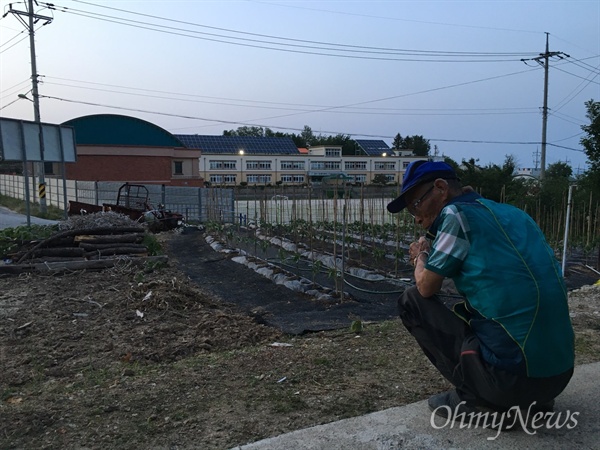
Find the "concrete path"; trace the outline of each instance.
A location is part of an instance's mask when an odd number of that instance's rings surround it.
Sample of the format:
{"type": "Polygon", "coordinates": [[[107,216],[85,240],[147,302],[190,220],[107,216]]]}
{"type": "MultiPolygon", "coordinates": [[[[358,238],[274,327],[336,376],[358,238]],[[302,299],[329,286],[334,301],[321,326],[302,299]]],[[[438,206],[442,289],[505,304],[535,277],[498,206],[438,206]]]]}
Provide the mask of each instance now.
{"type": "Polygon", "coordinates": [[[232,450],[382,450],[405,449],[564,449],[591,450],[600,448],[600,362],[576,367],[574,375],[568,387],[556,400],[555,413],[544,422],[552,426],[530,427],[527,431],[498,432],[491,429],[477,428],[462,428],[445,426],[445,419],[435,417],[435,429],[431,422],[432,418],[426,401],[419,402],[370,414],[297,431],[238,447],[232,450]]]}
{"type": "MultiPolygon", "coordinates": [[[[27,216],[22,214],[17,213],[5,207],[0,206],[0,229],[12,228],[20,226],[27,225],[27,216]]],[[[58,221],[52,220],[42,219],[34,216],[30,216],[30,224],[45,225],[54,224],[58,221]]]]}

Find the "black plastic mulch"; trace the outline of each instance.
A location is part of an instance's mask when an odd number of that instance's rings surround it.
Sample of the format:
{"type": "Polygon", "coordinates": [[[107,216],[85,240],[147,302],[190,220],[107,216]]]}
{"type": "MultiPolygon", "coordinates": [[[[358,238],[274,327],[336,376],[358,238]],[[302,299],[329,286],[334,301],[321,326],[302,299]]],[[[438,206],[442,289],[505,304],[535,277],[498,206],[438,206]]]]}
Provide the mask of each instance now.
{"type": "MultiPolygon", "coordinates": [[[[319,301],[310,296],[296,292],[275,283],[243,265],[232,261],[226,254],[214,251],[210,245],[206,242],[202,233],[190,227],[169,242],[169,255],[186,275],[203,290],[217,296],[234,307],[252,316],[261,323],[278,328],[286,333],[293,334],[349,327],[353,320],[359,318],[363,321],[381,321],[397,318],[397,293],[342,300],[336,299],[319,301]]],[[[333,287],[333,281],[324,274],[314,281],[322,285],[333,287]]],[[[389,286],[390,291],[397,290],[399,286],[389,286]]]]}

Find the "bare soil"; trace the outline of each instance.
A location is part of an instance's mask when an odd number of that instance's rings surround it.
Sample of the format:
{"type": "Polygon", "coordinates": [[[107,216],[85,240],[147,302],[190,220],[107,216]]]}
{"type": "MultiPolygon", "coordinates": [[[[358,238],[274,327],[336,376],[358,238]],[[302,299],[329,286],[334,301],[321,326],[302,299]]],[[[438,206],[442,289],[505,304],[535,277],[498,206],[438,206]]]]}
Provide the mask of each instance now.
{"type": "MultiPolygon", "coordinates": [[[[232,284],[245,286],[244,295],[260,301],[266,297],[286,295],[282,290],[242,264],[227,265],[227,273],[219,272],[211,262],[226,258],[222,253],[204,254],[203,272],[192,281],[185,273],[179,255],[171,253],[168,267],[136,269],[125,264],[100,272],[78,272],[57,276],[29,275],[0,277],[0,448],[187,448],[224,449],[302,428],[418,401],[449,386],[436,372],[398,320],[365,323],[362,333],[352,332],[349,327],[299,335],[284,334],[231,302],[232,284]]],[[[600,286],[571,292],[570,302],[576,335],[577,365],[598,360],[600,353],[600,286]]]]}

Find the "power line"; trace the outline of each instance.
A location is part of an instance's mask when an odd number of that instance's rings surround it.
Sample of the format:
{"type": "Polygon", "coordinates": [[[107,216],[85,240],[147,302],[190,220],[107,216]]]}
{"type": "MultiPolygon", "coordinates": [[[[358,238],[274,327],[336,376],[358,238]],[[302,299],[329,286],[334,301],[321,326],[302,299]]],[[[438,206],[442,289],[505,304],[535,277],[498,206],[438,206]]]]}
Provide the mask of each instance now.
{"type": "Polygon", "coordinates": [[[6,45],[23,34],[26,31],[22,30],[16,34],[16,35],[11,38],[0,44],[0,48],[6,45]]]}
{"type": "MultiPolygon", "coordinates": [[[[255,123],[216,119],[202,117],[168,113],[132,108],[80,101],[50,96],[42,95],[39,97],[66,102],[113,109],[132,111],[142,113],[196,120],[232,125],[236,125],[249,126],[281,130],[302,132],[304,128],[299,128],[275,126],[255,123]]],[[[427,141],[442,142],[452,142],[461,143],[484,144],[519,145],[539,145],[541,142],[531,141],[497,141],[477,140],[455,139],[428,138],[427,141]]],[[[356,133],[355,134],[338,131],[322,130],[321,132],[326,134],[337,135],[342,134],[342,135],[389,139],[393,139],[393,136],[356,133]]],[[[580,150],[549,143],[547,144],[562,148],[576,151],[580,150]]]]}
{"type": "Polygon", "coordinates": [[[569,103],[574,99],[591,83],[593,79],[597,77],[600,74],[595,74],[591,79],[582,81],[576,88],[567,95],[564,99],[559,102],[554,110],[556,112],[561,109],[569,103]]]}
{"type": "Polygon", "coordinates": [[[18,101],[18,100],[22,100],[19,98],[14,99],[12,102],[11,102],[7,104],[0,107],[0,110],[2,110],[18,101]]]}
{"type": "MultiPolygon", "coordinates": [[[[28,78],[12,86],[1,91],[0,94],[4,95],[6,92],[10,91],[15,88],[25,83],[29,83],[31,81],[30,78],[28,78]]],[[[20,87],[19,90],[21,89],[20,87]]],[[[9,95],[8,93],[7,95],[9,95]]]]}
{"type": "Polygon", "coordinates": [[[592,53],[591,51],[580,46],[579,45],[564,39],[557,36],[558,35],[552,34],[553,37],[568,44],[578,48],[587,52],[592,53]]]}
{"type": "Polygon", "coordinates": [[[256,3],[274,6],[298,9],[335,14],[361,17],[388,20],[432,25],[436,25],[467,28],[513,32],[532,33],[538,34],[542,31],[523,30],[494,27],[488,27],[473,25],[426,21],[411,19],[400,18],[379,16],[363,14],[335,11],[323,9],[311,8],[286,4],[274,3],[252,0],[247,0],[256,3]]]}
{"type": "MultiPolygon", "coordinates": [[[[516,75],[534,70],[540,70],[538,69],[530,69],[522,71],[514,72],[506,74],[489,77],[482,79],[468,81],[447,86],[427,89],[415,92],[398,95],[377,99],[360,102],[344,105],[329,107],[314,111],[312,112],[324,112],[335,109],[353,107],[368,104],[398,99],[421,94],[434,92],[478,83],[516,75]]],[[[252,119],[250,120],[271,120],[271,119],[288,117],[298,115],[303,113],[290,113],[290,114],[252,119]]]]}
{"type": "MultiPolygon", "coordinates": [[[[225,28],[211,26],[152,15],[137,12],[128,10],[100,5],[80,0],[73,0],[77,3],[80,3],[139,16],[188,25],[232,33],[258,37],[313,44],[351,48],[402,52],[440,55],[438,54],[453,55],[484,56],[517,56],[523,53],[505,52],[506,53],[498,52],[493,53],[489,52],[465,52],[433,51],[416,50],[398,49],[386,47],[380,47],[364,46],[316,41],[283,37],[272,35],[247,32],[225,28]]],[[[532,56],[537,52],[526,52],[525,54],[532,56]]]]}
{"type": "Polygon", "coordinates": [[[556,142],[560,142],[574,138],[582,135],[586,133],[583,132],[580,132],[576,134],[568,137],[566,138],[561,139],[554,141],[556,142]]]}
{"type": "MultiPolygon", "coordinates": [[[[293,107],[316,108],[337,108],[337,106],[326,105],[304,104],[243,99],[224,97],[206,96],[187,93],[149,89],[127,86],[93,82],[43,75],[44,79],[58,80],[91,85],[131,90],[141,93],[137,94],[115,91],[108,89],[98,89],[81,86],[76,86],[48,81],[43,82],[47,85],[60,85],[69,87],[110,92],[122,93],[130,95],[137,95],[149,97],[146,93],[155,93],[187,97],[184,101],[190,101],[189,98],[219,100],[248,103],[253,104],[260,104],[293,107]]],[[[349,109],[372,111],[408,112],[421,111],[437,112],[441,111],[446,112],[455,112],[468,114],[472,113],[483,114],[491,114],[530,113],[537,111],[537,107],[486,108],[381,108],[359,107],[352,107],[349,109]]],[[[163,97],[157,96],[157,98],[163,98],[171,100],[183,100],[173,97],[163,97]]],[[[245,105],[232,105],[235,106],[247,106],[245,105]]]]}
{"type": "MultiPolygon", "coordinates": [[[[578,75],[572,73],[558,67],[554,67],[554,69],[572,76],[589,82],[590,83],[592,83],[600,85],[600,82],[597,82],[592,80],[588,80],[588,79],[578,75]]],[[[598,75],[598,73],[595,74],[598,75]]]]}
{"type": "Polygon", "coordinates": [[[26,34],[24,37],[11,45],[11,46],[4,49],[0,51],[0,55],[1,54],[9,50],[20,43],[21,42],[29,38],[28,37],[26,34]]]}
{"type": "Polygon", "coordinates": [[[243,32],[235,30],[220,28],[165,18],[86,2],[78,2],[98,7],[156,19],[233,33],[271,39],[276,39],[283,42],[265,41],[261,39],[245,38],[185,29],[145,22],[86,11],[63,7],[47,3],[53,10],[118,24],[152,31],[227,44],[271,50],[295,53],[358,59],[398,61],[443,62],[507,62],[524,55],[530,56],[535,53],[492,53],[470,52],[424,51],[378,47],[372,47],[304,40],[287,38],[269,35],[243,32]],[[464,58],[462,59],[425,59],[422,57],[451,58],[464,58]],[[419,58],[405,58],[405,56],[422,56],[419,58]],[[267,45],[276,45],[284,48],[272,47],[267,45]],[[489,59],[500,57],[504,59],[489,59]],[[465,58],[480,58],[478,59],[463,59],[465,58]],[[341,54],[332,52],[346,52],[341,54]],[[392,55],[397,57],[384,56],[392,55]]]}
{"type": "Polygon", "coordinates": [[[569,123],[571,123],[575,125],[581,126],[581,122],[579,119],[554,111],[550,110],[550,114],[555,117],[569,123]],[[573,120],[568,120],[571,119],[573,120]]]}
{"type": "MultiPolygon", "coordinates": [[[[239,104],[184,98],[178,98],[132,92],[126,92],[108,89],[69,85],[67,84],[45,81],[44,85],[54,85],[103,92],[109,92],[113,93],[159,99],[180,101],[194,103],[212,104],[216,105],[258,109],[297,111],[305,113],[322,112],[323,108],[336,108],[327,112],[339,114],[386,115],[393,116],[412,115],[436,116],[449,115],[456,116],[487,115],[537,114],[537,108],[506,108],[505,110],[491,109],[446,109],[442,110],[430,109],[410,109],[388,108],[364,108],[355,107],[351,110],[345,111],[340,110],[336,107],[312,105],[321,109],[322,110],[309,109],[298,109],[291,106],[307,106],[290,104],[286,106],[266,106],[249,104],[239,104]]],[[[279,103],[283,105],[287,104],[279,103]]]]}
{"type": "Polygon", "coordinates": [[[600,71],[598,67],[595,67],[589,64],[581,62],[581,60],[569,59],[567,61],[574,65],[586,70],[587,70],[595,74],[600,74],[600,71]]]}

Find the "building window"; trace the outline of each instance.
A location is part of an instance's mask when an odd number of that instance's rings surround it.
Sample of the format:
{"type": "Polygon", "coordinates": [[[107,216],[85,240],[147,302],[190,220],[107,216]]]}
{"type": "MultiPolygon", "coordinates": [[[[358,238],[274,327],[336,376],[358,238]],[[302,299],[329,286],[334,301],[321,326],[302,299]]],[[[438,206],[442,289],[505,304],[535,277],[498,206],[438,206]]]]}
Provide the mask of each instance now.
{"type": "Polygon", "coordinates": [[[210,183],[213,184],[236,184],[236,175],[232,174],[228,174],[226,175],[210,175],[210,183]]]}
{"type": "Polygon", "coordinates": [[[235,170],[236,168],[236,163],[235,161],[231,161],[211,160],[209,163],[210,170],[217,170],[224,169],[235,170]]]}
{"type": "Polygon", "coordinates": [[[46,174],[53,175],[54,173],[54,164],[51,162],[44,162],[44,173],[46,174]]]}
{"type": "Polygon", "coordinates": [[[358,174],[356,175],[352,175],[353,180],[356,184],[356,182],[365,183],[367,179],[367,175],[365,174],[358,174]]]}
{"type": "Polygon", "coordinates": [[[395,163],[393,162],[375,162],[374,165],[374,170],[378,171],[379,170],[395,170],[395,163]]]}
{"type": "Polygon", "coordinates": [[[411,162],[412,161],[404,161],[403,164],[403,168],[404,170],[407,169],[407,168],[411,162]]]}
{"type": "Polygon", "coordinates": [[[270,170],[271,168],[271,161],[247,161],[246,165],[246,169],[249,170],[270,170]]]}
{"type": "Polygon", "coordinates": [[[385,174],[386,183],[387,182],[394,182],[395,180],[395,175],[391,174],[385,174]]]}
{"type": "Polygon", "coordinates": [[[183,162],[181,161],[174,161],[174,175],[183,175],[183,162]]]}
{"type": "Polygon", "coordinates": [[[300,175],[284,174],[286,175],[281,175],[281,181],[284,183],[304,183],[305,178],[304,175],[300,175]]]}
{"type": "Polygon", "coordinates": [[[281,161],[281,169],[284,170],[303,170],[305,169],[305,165],[304,161],[281,161]]]}
{"type": "Polygon", "coordinates": [[[349,161],[351,162],[346,161],[345,164],[345,170],[366,170],[367,166],[367,162],[363,161],[349,161]]]}
{"type": "Polygon", "coordinates": [[[264,175],[247,175],[247,181],[248,183],[261,184],[266,184],[271,182],[271,176],[270,174],[266,174],[264,175]]]}
{"type": "Polygon", "coordinates": [[[311,162],[311,170],[340,170],[342,164],[338,161],[320,161],[318,162],[311,162]]]}
{"type": "Polygon", "coordinates": [[[341,155],[341,151],[340,149],[332,148],[325,148],[325,156],[328,157],[340,157],[341,155]]]}

